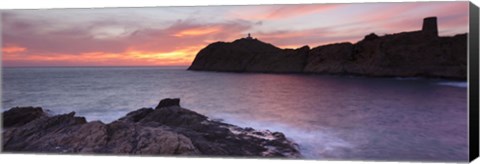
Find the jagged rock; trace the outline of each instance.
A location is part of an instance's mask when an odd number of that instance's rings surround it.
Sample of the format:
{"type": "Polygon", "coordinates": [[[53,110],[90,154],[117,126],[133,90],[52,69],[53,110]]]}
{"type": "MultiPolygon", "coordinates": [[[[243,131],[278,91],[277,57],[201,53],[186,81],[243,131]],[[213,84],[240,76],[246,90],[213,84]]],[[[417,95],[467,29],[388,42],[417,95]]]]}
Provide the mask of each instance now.
{"type": "MultiPolygon", "coordinates": [[[[68,113],[70,114],[65,114],[49,117],[47,116],[43,117],[39,117],[27,123],[22,126],[14,127],[9,128],[5,127],[2,137],[3,137],[2,143],[4,151],[11,151],[40,152],[56,152],[56,147],[59,146],[64,145],[65,140],[64,139],[65,135],[74,131],[73,129],[77,128],[81,125],[86,123],[85,118],[81,117],[75,117],[75,112],[68,113]]],[[[8,115],[4,115],[3,118],[8,119],[8,115]]],[[[27,108],[17,108],[21,111],[23,109],[29,109],[27,108]]],[[[76,135],[69,134],[70,137],[75,137],[76,135]]],[[[44,112],[43,115],[47,115],[44,112]]]]}
{"type": "Polygon", "coordinates": [[[374,33],[372,33],[370,34],[365,36],[363,40],[368,41],[374,40],[380,37],[374,33]]]}
{"type": "Polygon", "coordinates": [[[45,113],[44,113],[42,108],[38,107],[15,107],[3,113],[3,126],[5,127],[20,126],[40,117],[45,116],[45,113]]]}
{"type": "Polygon", "coordinates": [[[188,70],[217,71],[252,72],[281,73],[316,73],[339,74],[350,74],[366,76],[397,77],[436,77],[466,80],[467,74],[467,34],[462,34],[446,37],[439,37],[435,17],[424,18],[423,30],[378,36],[372,33],[364,37],[364,39],[354,44],[350,43],[339,43],[320,46],[311,49],[304,47],[297,49],[281,49],[256,39],[240,39],[231,43],[219,42],[211,44],[199,51],[188,70]]]}
{"type": "Polygon", "coordinates": [[[150,113],[143,118],[142,118],[138,121],[144,123],[149,122],[155,122],[167,125],[176,126],[193,126],[207,119],[207,117],[199,114],[193,111],[179,107],[180,106],[169,106],[171,107],[166,107],[157,109],[153,112],[150,113]]]}
{"type": "MultiPolygon", "coordinates": [[[[179,99],[163,99],[157,109],[143,108],[129,113],[125,116],[109,124],[105,124],[99,121],[86,122],[84,117],[76,117],[74,112],[67,114],[52,116],[47,116],[41,111],[40,116],[22,125],[14,122],[16,126],[4,127],[2,145],[4,152],[32,152],[102,154],[139,154],[162,155],[197,155],[220,156],[243,156],[276,157],[301,157],[296,144],[289,140],[280,132],[258,131],[251,128],[242,128],[228,124],[210,120],[205,116],[179,106],[179,99]]],[[[30,107],[24,108],[14,108],[4,113],[4,119],[10,120],[9,116],[19,117],[15,115],[5,113],[32,111],[30,107]]]]}
{"type": "Polygon", "coordinates": [[[145,117],[150,113],[154,111],[154,109],[150,108],[142,108],[135,111],[129,113],[125,116],[119,119],[120,121],[137,122],[141,119],[145,117]]]}
{"type": "Polygon", "coordinates": [[[161,100],[155,109],[158,109],[164,107],[176,106],[180,106],[180,99],[178,98],[167,98],[169,99],[165,99],[161,100]]]}
{"type": "Polygon", "coordinates": [[[120,121],[116,121],[106,125],[109,134],[108,137],[108,141],[104,147],[98,151],[99,153],[120,154],[152,154],[163,155],[168,154],[172,155],[176,154],[183,155],[195,155],[199,154],[198,150],[193,145],[190,139],[182,135],[172,131],[167,127],[158,126],[154,127],[144,126],[140,124],[134,124],[120,121]]]}

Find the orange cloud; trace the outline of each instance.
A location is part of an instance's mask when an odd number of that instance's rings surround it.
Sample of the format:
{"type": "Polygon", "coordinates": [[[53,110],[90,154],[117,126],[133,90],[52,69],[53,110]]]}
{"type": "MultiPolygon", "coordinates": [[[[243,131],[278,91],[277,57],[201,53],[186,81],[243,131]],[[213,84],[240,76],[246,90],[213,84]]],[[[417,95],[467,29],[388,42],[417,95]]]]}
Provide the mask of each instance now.
{"type": "Polygon", "coordinates": [[[26,51],[26,48],[18,46],[8,46],[6,47],[2,47],[2,52],[5,53],[15,53],[22,52],[26,51]]]}
{"type": "Polygon", "coordinates": [[[202,44],[197,46],[192,46],[177,50],[168,52],[151,52],[133,51],[129,51],[125,53],[125,54],[133,59],[147,60],[156,64],[157,65],[186,65],[190,64],[193,59],[198,51],[202,48],[203,48],[202,44]]]}
{"type": "Polygon", "coordinates": [[[197,28],[193,28],[180,31],[177,33],[173,35],[179,37],[188,36],[194,36],[205,35],[213,33],[220,31],[220,28],[216,27],[201,27],[197,28]]]}

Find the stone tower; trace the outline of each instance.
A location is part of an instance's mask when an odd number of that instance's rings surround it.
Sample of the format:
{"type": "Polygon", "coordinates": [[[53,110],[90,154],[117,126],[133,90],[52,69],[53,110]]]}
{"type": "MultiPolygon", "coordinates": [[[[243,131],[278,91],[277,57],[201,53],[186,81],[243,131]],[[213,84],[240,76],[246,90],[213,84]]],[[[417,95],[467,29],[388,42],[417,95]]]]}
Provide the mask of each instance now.
{"type": "Polygon", "coordinates": [[[426,34],[434,36],[438,36],[437,19],[437,17],[426,17],[428,18],[424,18],[423,23],[422,32],[424,32],[426,34]]]}

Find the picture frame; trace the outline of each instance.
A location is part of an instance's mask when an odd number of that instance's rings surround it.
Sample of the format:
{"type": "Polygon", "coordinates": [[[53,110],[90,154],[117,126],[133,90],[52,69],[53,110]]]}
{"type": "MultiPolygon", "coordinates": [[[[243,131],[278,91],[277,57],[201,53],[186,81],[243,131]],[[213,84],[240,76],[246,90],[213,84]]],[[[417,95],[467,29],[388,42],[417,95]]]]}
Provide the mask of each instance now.
{"type": "MultiPolygon", "coordinates": [[[[471,43],[475,43],[475,39],[474,37],[470,37],[469,44],[469,53],[470,51],[469,60],[469,65],[468,63],[469,69],[469,76],[470,78],[468,83],[470,84],[469,87],[469,92],[467,93],[471,94],[468,96],[469,102],[469,107],[470,111],[469,112],[469,116],[471,116],[475,114],[475,110],[470,110],[475,107],[475,93],[477,93],[477,98],[479,93],[475,92],[475,85],[471,85],[476,83],[475,82],[475,78],[471,78],[475,73],[476,72],[471,70],[475,70],[475,65],[475,60],[471,60],[475,58],[475,47],[470,44],[471,43]]],[[[469,127],[470,131],[475,129],[475,126],[471,126],[474,125],[478,125],[479,124],[475,124],[475,118],[470,117],[468,120],[470,121],[469,127]]],[[[478,140],[475,140],[475,136],[470,136],[470,143],[474,143],[476,141],[478,142],[478,140]]],[[[475,22],[474,19],[476,17],[468,17],[471,19],[470,23],[475,22]]],[[[468,29],[475,29],[475,24],[469,24],[472,26],[468,29]]],[[[469,9],[471,10],[469,11],[475,11],[473,7],[469,9]]],[[[470,146],[471,150],[475,150],[476,149],[471,147],[470,146]]],[[[476,153],[470,153],[470,155],[474,155],[476,153]]],[[[478,70],[478,62],[477,64],[477,68],[476,70],[478,70]]],[[[478,28],[478,22],[477,24],[477,30],[478,28]]],[[[477,49],[477,55],[478,53],[478,47],[477,49]]],[[[478,83],[478,77],[477,80],[477,85],[478,83]]],[[[477,104],[476,103],[478,109],[478,102],[477,104]]],[[[478,39],[477,37],[477,41],[478,43],[478,39]]],[[[473,152],[475,151],[471,151],[469,152],[473,152]]],[[[256,36],[255,34],[254,37],[256,36]]],[[[478,84],[477,87],[478,89],[478,84]]]]}

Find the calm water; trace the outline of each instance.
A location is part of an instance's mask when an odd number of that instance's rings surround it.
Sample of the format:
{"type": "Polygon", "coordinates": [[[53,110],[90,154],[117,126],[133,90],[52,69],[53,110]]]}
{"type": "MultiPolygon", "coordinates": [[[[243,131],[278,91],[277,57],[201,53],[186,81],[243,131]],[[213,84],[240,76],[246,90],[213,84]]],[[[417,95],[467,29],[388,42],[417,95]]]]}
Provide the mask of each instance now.
{"type": "Polygon", "coordinates": [[[90,120],[100,120],[108,123],[134,110],[144,107],[155,107],[160,99],[171,97],[180,97],[182,106],[216,119],[222,119],[226,122],[245,127],[250,127],[284,132],[290,138],[300,144],[302,154],[307,158],[320,159],[389,160],[465,161],[468,155],[467,136],[467,92],[466,83],[437,80],[416,79],[372,78],[337,76],[260,74],[246,74],[185,71],[185,68],[171,67],[141,67],[137,68],[3,68],[2,99],[3,110],[16,106],[40,106],[59,114],[74,111],[90,120]]]}

